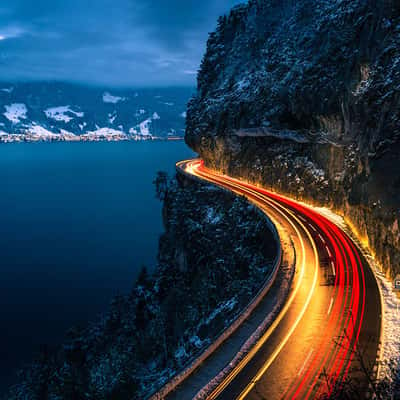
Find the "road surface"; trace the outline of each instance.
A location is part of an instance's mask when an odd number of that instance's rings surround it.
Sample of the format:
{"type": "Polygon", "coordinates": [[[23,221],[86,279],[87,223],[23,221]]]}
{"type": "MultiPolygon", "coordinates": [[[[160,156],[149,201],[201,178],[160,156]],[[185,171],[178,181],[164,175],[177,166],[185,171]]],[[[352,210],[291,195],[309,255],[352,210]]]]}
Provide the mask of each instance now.
{"type": "Polygon", "coordinates": [[[274,322],[249,353],[210,394],[208,399],[306,399],[332,393],[337,388],[349,385],[356,390],[360,399],[368,396],[370,379],[374,379],[381,328],[381,299],[374,275],[357,247],[346,233],[331,221],[313,209],[290,199],[248,183],[240,181],[207,169],[201,160],[191,160],[177,164],[179,168],[191,175],[244,196],[267,213],[270,217],[293,242],[297,259],[295,276],[287,302],[274,322]]]}

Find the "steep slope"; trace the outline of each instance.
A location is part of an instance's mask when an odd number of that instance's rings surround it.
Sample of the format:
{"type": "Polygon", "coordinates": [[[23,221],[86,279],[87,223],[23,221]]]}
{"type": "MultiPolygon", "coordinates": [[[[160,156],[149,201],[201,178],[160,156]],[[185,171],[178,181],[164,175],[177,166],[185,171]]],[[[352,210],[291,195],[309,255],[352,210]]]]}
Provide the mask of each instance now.
{"type": "Polygon", "coordinates": [[[399,229],[400,199],[400,9],[396,0],[250,0],[248,4],[235,7],[229,15],[220,18],[215,32],[210,35],[198,79],[198,93],[189,103],[186,142],[203,157],[207,165],[263,184],[311,202],[332,207],[344,215],[370,244],[384,268],[394,275],[400,272],[399,229]]]}

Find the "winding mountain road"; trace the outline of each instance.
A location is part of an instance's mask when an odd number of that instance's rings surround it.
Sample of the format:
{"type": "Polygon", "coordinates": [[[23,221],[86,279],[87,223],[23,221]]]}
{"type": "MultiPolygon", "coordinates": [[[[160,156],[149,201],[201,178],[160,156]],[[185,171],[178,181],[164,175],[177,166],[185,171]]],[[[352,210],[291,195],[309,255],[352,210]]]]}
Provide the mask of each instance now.
{"type": "Polygon", "coordinates": [[[210,393],[207,399],[302,399],[317,398],[324,394],[329,394],[338,387],[350,384],[357,392],[360,399],[368,396],[370,380],[376,375],[381,328],[381,300],[379,290],[373,273],[356,245],[342,229],[312,208],[280,195],[207,169],[201,160],[189,160],[176,164],[182,171],[201,180],[206,181],[246,197],[265,212],[279,228],[280,233],[290,237],[296,252],[296,272],[288,299],[276,319],[252,349],[210,393]]]}

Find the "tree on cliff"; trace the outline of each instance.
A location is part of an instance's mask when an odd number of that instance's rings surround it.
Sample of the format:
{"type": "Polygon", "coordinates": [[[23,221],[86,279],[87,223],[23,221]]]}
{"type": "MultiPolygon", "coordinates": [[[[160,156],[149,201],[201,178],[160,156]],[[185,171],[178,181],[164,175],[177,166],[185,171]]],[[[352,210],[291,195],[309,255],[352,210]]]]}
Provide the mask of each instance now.
{"type": "Polygon", "coordinates": [[[168,174],[164,171],[158,171],[157,174],[156,179],[152,182],[155,184],[156,188],[156,196],[159,200],[163,201],[167,198],[168,192],[168,174]]]}

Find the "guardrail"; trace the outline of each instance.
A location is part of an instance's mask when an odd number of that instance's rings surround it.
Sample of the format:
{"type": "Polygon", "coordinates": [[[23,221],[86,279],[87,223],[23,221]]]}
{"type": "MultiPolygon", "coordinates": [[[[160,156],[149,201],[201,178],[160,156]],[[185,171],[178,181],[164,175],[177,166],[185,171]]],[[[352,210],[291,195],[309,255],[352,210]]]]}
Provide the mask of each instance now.
{"type": "MultiPolygon", "coordinates": [[[[236,331],[251,314],[267,294],[276,280],[282,261],[282,248],[279,235],[277,229],[267,215],[257,208],[257,211],[266,219],[277,244],[277,254],[274,263],[274,267],[272,272],[264,284],[251,301],[231,324],[220,333],[215,341],[198,355],[195,359],[190,361],[187,365],[166,384],[159,390],[148,397],[149,400],[159,400],[164,399],[167,395],[173,391],[182,383],[209,357],[236,331]]],[[[180,162],[176,164],[176,172],[192,181],[196,181],[202,184],[208,183],[186,172],[181,166],[184,165],[184,162],[180,162]]],[[[227,189],[220,188],[222,190],[233,193],[227,189]]]]}

